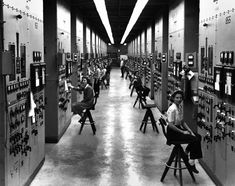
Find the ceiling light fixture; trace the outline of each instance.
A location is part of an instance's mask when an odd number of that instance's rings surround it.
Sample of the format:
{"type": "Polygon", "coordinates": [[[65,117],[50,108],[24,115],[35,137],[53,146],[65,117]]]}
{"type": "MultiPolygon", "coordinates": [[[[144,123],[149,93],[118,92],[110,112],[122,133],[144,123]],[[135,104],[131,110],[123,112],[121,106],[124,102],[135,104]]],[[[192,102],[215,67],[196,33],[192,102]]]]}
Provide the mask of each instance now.
{"type": "Polygon", "coordinates": [[[142,11],[148,2],[150,0],[138,0],[133,11],[130,19],[126,29],[122,38],[121,43],[122,44],[123,44],[129,33],[138,19],[142,11]]]}
{"type": "Polygon", "coordinates": [[[114,44],[114,41],[111,28],[110,23],[108,17],[107,11],[106,9],[105,0],[93,0],[95,4],[97,11],[98,12],[102,22],[104,26],[109,37],[111,43],[114,44]]]}

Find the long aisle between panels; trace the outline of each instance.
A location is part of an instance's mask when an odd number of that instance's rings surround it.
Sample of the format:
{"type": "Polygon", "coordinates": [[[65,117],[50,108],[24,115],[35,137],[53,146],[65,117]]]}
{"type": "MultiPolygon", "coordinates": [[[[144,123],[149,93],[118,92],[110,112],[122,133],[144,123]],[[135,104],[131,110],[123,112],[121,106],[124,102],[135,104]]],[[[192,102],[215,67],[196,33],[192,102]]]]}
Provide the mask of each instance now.
{"type": "MultiPolygon", "coordinates": [[[[94,119],[97,130],[96,135],[93,134],[90,126],[84,126],[82,133],[78,135],[80,125],[78,122],[79,118],[77,115],[73,116],[70,126],[57,144],[46,144],[46,158],[44,164],[31,184],[31,186],[126,186],[149,186],[153,185],[157,186],[164,185],[179,185],[178,181],[173,174],[173,170],[169,170],[162,184],[160,180],[162,174],[167,160],[173,147],[166,145],[166,140],[158,123],[159,134],[153,131],[151,125],[147,126],[145,135],[139,129],[146,110],[140,109],[137,104],[133,109],[133,104],[137,96],[135,92],[130,98],[129,80],[120,77],[120,69],[116,68],[111,70],[110,87],[107,89],[102,89],[96,105],[96,109],[91,111],[94,119]]],[[[196,183],[193,182],[188,171],[183,169],[183,179],[184,185],[191,185],[210,186],[214,185],[211,180],[202,168],[197,161],[197,167],[200,173],[195,175],[196,183]]],[[[156,122],[161,114],[158,109],[154,108],[153,111],[156,122]]]]}

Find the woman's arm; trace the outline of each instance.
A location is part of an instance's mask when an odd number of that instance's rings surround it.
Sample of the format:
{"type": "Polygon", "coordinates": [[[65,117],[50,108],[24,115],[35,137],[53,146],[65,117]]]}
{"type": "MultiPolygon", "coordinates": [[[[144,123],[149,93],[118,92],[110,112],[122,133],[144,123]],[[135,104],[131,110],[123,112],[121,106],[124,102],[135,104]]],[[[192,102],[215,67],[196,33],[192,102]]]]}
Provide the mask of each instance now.
{"type": "Polygon", "coordinates": [[[80,86],[76,87],[70,84],[68,87],[75,90],[79,91],[83,90],[82,89],[80,86]]]}
{"type": "Polygon", "coordinates": [[[78,91],[82,91],[84,89],[80,87],[74,87],[73,89],[77,90],[78,91]]]}
{"type": "Polygon", "coordinates": [[[188,131],[185,131],[180,129],[173,124],[173,122],[168,122],[168,127],[169,127],[173,130],[180,133],[184,134],[188,134],[188,131]]]}
{"type": "Polygon", "coordinates": [[[185,123],[183,120],[182,125],[191,135],[195,135],[194,134],[191,129],[190,129],[186,123],[186,121],[185,123]]]}

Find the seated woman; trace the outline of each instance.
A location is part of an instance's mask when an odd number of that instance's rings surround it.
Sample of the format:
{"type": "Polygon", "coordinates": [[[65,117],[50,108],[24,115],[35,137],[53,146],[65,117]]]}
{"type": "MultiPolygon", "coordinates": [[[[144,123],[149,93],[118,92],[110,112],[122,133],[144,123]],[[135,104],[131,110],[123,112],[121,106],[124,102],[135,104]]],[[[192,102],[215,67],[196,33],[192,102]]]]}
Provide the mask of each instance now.
{"type": "Polygon", "coordinates": [[[172,102],[170,106],[167,111],[167,119],[168,123],[167,130],[167,139],[171,141],[183,141],[188,143],[188,144],[185,150],[186,154],[190,154],[189,163],[191,166],[191,170],[195,173],[199,173],[195,166],[195,159],[199,159],[202,158],[201,141],[201,136],[198,134],[193,133],[192,131],[184,121],[183,118],[182,106],[180,105],[183,99],[183,93],[181,90],[177,90],[172,94],[170,98],[172,102]]]}
{"type": "Polygon", "coordinates": [[[83,100],[80,102],[74,103],[72,106],[72,110],[73,114],[80,114],[78,115],[82,116],[83,110],[89,108],[91,108],[94,104],[94,92],[92,87],[88,84],[89,80],[87,77],[82,77],[81,87],[75,87],[71,85],[69,87],[76,90],[81,91],[81,90],[84,91],[83,96],[83,100]]]}

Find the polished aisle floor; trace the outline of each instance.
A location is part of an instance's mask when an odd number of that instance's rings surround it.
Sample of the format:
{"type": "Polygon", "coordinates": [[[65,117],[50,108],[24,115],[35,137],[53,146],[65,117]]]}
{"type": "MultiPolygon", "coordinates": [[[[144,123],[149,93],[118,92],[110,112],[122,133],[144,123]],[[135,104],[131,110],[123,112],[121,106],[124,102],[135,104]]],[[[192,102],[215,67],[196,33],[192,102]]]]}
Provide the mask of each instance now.
{"type": "MultiPolygon", "coordinates": [[[[90,126],[85,126],[81,135],[77,135],[81,124],[78,123],[78,116],[73,116],[71,124],[63,136],[57,144],[46,144],[46,159],[44,164],[30,186],[140,186],[179,185],[179,183],[173,175],[173,170],[169,171],[165,178],[164,183],[160,183],[160,178],[164,169],[164,162],[169,158],[172,146],[167,146],[159,124],[158,127],[160,134],[153,131],[151,125],[147,125],[147,130],[145,134],[139,131],[139,127],[143,118],[145,111],[137,107],[133,109],[133,104],[136,98],[136,92],[130,98],[129,80],[120,78],[120,69],[112,69],[110,87],[102,90],[95,109],[92,113],[97,129],[95,137],[92,133],[90,126]]],[[[197,167],[200,173],[195,176],[197,182],[193,183],[188,171],[184,170],[183,175],[184,185],[191,185],[210,186],[214,185],[201,166],[197,162],[197,167]]],[[[156,121],[161,114],[157,109],[153,109],[156,121]]]]}

